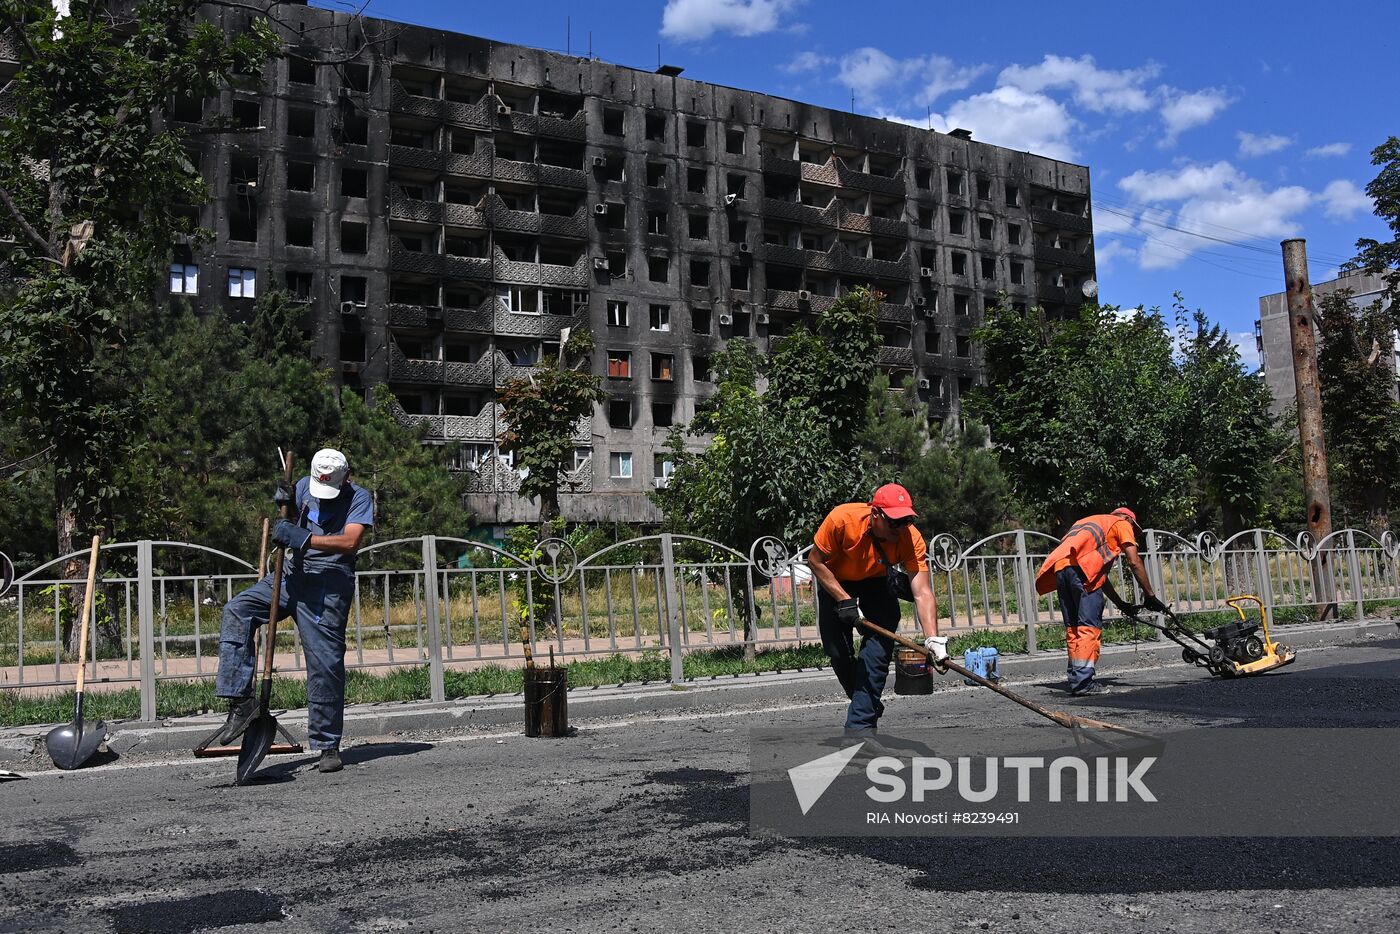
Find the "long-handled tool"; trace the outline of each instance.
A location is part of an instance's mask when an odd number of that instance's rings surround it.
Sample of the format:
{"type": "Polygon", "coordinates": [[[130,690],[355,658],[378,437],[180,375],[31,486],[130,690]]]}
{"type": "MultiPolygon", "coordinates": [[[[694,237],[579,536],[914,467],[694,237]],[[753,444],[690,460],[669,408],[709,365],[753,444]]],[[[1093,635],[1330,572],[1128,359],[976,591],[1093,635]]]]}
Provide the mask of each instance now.
{"type": "Polygon", "coordinates": [[[46,737],[47,750],[56,767],[65,770],[76,769],[90,759],[105,739],[107,728],[104,721],[84,721],[84,688],[89,625],[93,607],[101,535],[95,535],[92,540],[81,620],[76,685],[74,723],[54,728],[46,737]]]}
{"type": "MultiPolygon", "coordinates": [[[[248,783],[273,745],[273,741],[280,728],[270,711],[273,666],[283,573],[285,549],[279,547],[274,553],[269,618],[265,640],[263,673],[261,682],[258,714],[245,730],[239,751],[236,784],[243,785],[248,783]]],[[[289,450],[284,459],[284,481],[290,486],[293,476],[293,455],[289,450]]],[[[280,516],[284,521],[290,517],[290,503],[282,503],[280,516]]]]}
{"type": "Polygon", "coordinates": [[[1110,584],[1106,582],[1104,589],[1107,596],[1126,618],[1160,632],[1182,648],[1182,658],[1187,664],[1206,668],[1212,674],[1223,678],[1240,677],[1264,672],[1290,664],[1296,657],[1296,651],[1287,645],[1272,640],[1268,628],[1267,611],[1262,600],[1255,595],[1240,595],[1225,600],[1239,615],[1239,621],[1203,631],[1199,635],[1183,625],[1170,609],[1161,615],[1162,622],[1155,621],[1141,614],[1144,607],[1125,603],[1110,584]],[[1259,605],[1260,623],[1249,623],[1241,603],[1251,601],[1259,605]],[[1262,629],[1262,639],[1257,633],[1262,629]]]}
{"type": "Polygon", "coordinates": [[[1100,746],[1113,749],[1114,744],[1095,734],[1094,730],[1105,731],[1156,744],[1160,742],[1157,737],[1104,721],[1073,715],[1041,706],[970,670],[950,659],[939,661],[934,659],[929,649],[913,640],[879,626],[861,617],[860,624],[866,629],[890,639],[906,648],[925,653],[934,665],[961,675],[967,680],[985,687],[1035,713],[1071,730],[1078,742],[1082,739],[1087,739],[1100,746]]]}

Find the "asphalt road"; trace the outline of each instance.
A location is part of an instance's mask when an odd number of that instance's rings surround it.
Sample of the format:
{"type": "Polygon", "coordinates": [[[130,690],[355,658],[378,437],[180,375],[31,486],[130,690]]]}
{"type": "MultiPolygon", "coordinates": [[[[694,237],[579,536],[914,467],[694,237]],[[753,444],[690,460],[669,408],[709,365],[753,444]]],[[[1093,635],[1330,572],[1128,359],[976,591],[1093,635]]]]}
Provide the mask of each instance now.
{"type": "MultiPolygon", "coordinates": [[[[1400,930],[1400,840],[1367,838],[951,839],[755,839],[748,832],[748,728],[755,726],[812,726],[839,722],[844,704],[832,700],[585,724],[572,739],[530,740],[513,733],[382,737],[347,748],[343,773],[321,776],[304,757],[276,760],[256,786],[233,787],[233,761],[139,758],[76,773],[46,773],[0,786],[0,931],[410,931],[798,931],[1199,932],[1400,930]]],[[[1043,702],[1149,730],[1216,724],[1275,726],[1400,726],[1400,639],[1309,652],[1283,673],[1225,684],[1183,666],[1123,672],[1116,692],[1090,704],[1066,699],[1055,685],[1030,683],[1017,688],[1043,702]]],[[[891,702],[884,728],[975,720],[990,729],[1025,723],[1028,713],[980,688],[891,702]]]]}

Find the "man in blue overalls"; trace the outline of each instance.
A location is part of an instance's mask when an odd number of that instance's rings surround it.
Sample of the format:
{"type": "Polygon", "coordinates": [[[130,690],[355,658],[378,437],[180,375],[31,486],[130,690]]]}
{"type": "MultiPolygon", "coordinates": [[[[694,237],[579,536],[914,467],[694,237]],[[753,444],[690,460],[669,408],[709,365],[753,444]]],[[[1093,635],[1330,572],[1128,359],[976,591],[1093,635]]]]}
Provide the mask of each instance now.
{"type": "MultiPolygon", "coordinates": [[[[291,556],[284,571],[277,619],[294,614],[307,664],[308,736],[310,748],[322,751],[318,767],[321,772],[336,772],[342,767],[339,751],[343,730],[347,614],[354,595],[356,555],[366,530],[373,526],[373,500],[368,491],[349,481],[349,461],[338,451],[325,448],[312,457],[310,475],[297,481],[294,490],[280,484],[275,501],[289,504],[298,521],[279,520],[271,535],[273,541],[288,548],[291,556]]],[[[254,631],[269,620],[273,584],[270,574],[231,600],[223,610],[216,695],[230,700],[230,714],[216,743],[230,745],[258,714],[258,704],[251,691],[255,668],[254,631]]]]}

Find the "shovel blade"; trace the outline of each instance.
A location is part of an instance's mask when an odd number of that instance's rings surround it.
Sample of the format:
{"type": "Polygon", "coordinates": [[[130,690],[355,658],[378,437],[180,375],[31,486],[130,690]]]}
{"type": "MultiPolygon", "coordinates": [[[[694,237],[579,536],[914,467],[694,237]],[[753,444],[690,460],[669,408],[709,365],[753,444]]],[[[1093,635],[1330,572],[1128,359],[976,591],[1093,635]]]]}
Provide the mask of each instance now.
{"type": "Polygon", "coordinates": [[[46,749],[56,767],[63,770],[73,770],[79,768],[94,755],[105,738],[107,727],[104,721],[75,721],[51,730],[46,738],[46,749]]]}
{"type": "Polygon", "coordinates": [[[241,786],[249,783],[269,751],[277,732],[277,720],[265,709],[252,721],[244,732],[238,758],[237,774],[235,784],[241,786]]]}

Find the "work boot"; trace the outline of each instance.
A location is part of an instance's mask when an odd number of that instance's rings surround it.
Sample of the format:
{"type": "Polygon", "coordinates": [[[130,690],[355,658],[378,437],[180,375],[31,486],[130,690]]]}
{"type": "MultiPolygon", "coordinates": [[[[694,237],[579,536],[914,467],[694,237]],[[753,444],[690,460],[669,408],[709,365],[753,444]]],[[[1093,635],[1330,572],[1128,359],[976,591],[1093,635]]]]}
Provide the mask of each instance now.
{"type": "Polygon", "coordinates": [[[243,733],[251,722],[256,718],[258,711],[258,705],[254,698],[250,697],[230,699],[230,710],[225,723],[221,731],[214,741],[214,745],[225,746],[229,745],[243,733]]]}
{"type": "Polygon", "coordinates": [[[1070,692],[1073,697],[1098,696],[1111,693],[1111,689],[1107,686],[1097,682],[1092,681],[1083,687],[1075,691],[1070,692]]]}
{"type": "Polygon", "coordinates": [[[340,771],[343,767],[339,749],[326,749],[322,751],[317,767],[318,771],[324,773],[331,773],[340,771]]]}

